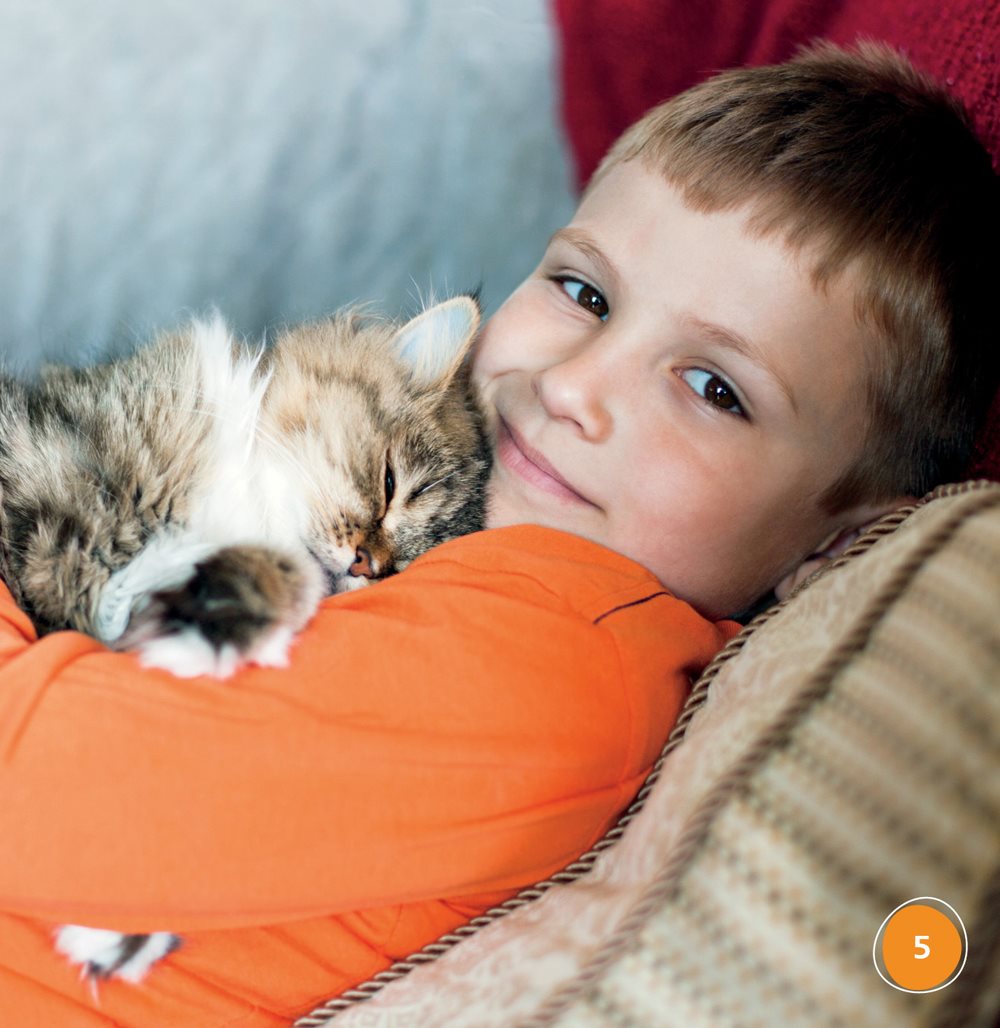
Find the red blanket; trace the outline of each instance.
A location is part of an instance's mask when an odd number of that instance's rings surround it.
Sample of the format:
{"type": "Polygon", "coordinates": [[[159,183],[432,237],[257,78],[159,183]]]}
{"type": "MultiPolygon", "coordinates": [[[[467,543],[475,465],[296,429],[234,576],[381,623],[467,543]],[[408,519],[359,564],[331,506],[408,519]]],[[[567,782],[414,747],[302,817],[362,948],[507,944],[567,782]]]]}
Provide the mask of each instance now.
{"type": "MultiPolygon", "coordinates": [[[[820,37],[846,45],[860,36],[883,40],[904,51],[918,67],[946,83],[967,106],[980,137],[992,155],[995,168],[1000,169],[1000,6],[989,0],[776,0],[552,0],[560,36],[563,114],[580,184],[584,183],[614,138],[649,107],[725,67],[770,63],[788,58],[803,44],[820,37]]],[[[1000,479],[1000,397],[998,393],[969,469],[969,476],[1000,479]]]]}

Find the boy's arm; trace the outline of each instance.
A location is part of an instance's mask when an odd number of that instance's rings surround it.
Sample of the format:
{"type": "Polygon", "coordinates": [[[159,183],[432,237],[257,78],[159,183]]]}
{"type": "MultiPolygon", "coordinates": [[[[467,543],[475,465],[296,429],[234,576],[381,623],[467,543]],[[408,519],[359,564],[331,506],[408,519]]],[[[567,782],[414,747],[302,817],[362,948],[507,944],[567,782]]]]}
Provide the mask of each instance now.
{"type": "Polygon", "coordinates": [[[675,717],[691,671],[708,660],[725,635],[670,597],[645,572],[611,552],[549,530],[517,528],[456,540],[385,584],[328,600],[295,646],[289,670],[247,669],[230,681],[176,679],[75,633],[59,633],[33,643],[30,625],[5,594],[0,600],[0,790],[5,838],[0,850],[0,910],[137,932],[166,927],[178,931],[287,921],[368,906],[517,888],[550,874],[593,843],[637,789],[675,717]]]}

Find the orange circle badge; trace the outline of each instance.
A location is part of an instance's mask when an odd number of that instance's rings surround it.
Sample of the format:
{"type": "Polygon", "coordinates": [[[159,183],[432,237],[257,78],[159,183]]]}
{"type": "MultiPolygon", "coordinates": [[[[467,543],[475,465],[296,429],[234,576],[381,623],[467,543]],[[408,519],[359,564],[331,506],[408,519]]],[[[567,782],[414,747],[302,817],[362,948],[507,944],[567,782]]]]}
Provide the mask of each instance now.
{"type": "Polygon", "coordinates": [[[957,978],[964,966],[967,954],[967,935],[960,917],[950,905],[934,897],[917,897],[900,905],[883,922],[876,936],[873,951],[875,966],[881,976],[888,984],[902,991],[917,993],[932,992],[945,987],[957,978]]]}

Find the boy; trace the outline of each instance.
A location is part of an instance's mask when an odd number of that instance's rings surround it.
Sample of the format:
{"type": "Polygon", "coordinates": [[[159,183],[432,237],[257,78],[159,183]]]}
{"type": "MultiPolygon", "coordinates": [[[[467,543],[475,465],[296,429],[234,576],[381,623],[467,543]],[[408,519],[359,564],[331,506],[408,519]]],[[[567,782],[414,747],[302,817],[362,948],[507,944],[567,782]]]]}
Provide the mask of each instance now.
{"type": "Polygon", "coordinates": [[[278,1025],[556,869],[597,840],[636,789],[667,736],[689,680],[734,629],[711,621],[747,605],[814,554],[909,494],[958,473],[997,378],[986,341],[987,243],[997,239],[997,182],[951,102],[894,58],[869,48],[854,56],[824,49],[783,67],[729,73],[663,107],[626,133],[595,177],[572,224],[555,236],[540,266],[486,326],[473,365],[494,425],[491,531],[443,545],[388,583],[328,600],[296,646],[290,671],[247,669],[230,684],[176,681],[70,632],[32,643],[27,621],[0,599],[0,781],[7,844],[0,853],[0,1005],[16,1024],[278,1025]],[[135,986],[114,979],[100,985],[100,1007],[50,946],[49,929],[62,921],[132,932],[181,931],[186,943],[135,986]]]}
{"type": "Polygon", "coordinates": [[[734,614],[792,573],[807,556],[934,484],[959,478],[998,383],[990,284],[996,282],[997,183],[989,162],[951,102],[887,51],[869,44],[852,57],[830,46],[769,72],[751,69],[720,75],[647,115],[621,137],[591,181],[571,226],[556,233],[540,266],[485,327],[475,367],[499,424],[492,525],[529,521],[570,530],[627,554],[653,571],[672,591],[712,617],[734,614]]]}

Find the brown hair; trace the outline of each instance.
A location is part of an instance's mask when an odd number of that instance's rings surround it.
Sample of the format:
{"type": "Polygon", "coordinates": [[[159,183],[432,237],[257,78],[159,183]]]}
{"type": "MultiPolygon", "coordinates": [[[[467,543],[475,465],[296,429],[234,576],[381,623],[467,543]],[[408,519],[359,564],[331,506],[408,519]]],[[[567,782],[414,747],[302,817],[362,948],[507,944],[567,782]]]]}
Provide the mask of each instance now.
{"type": "Polygon", "coordinates": [[[921,495],[936,484],[962,476],[978,425],[985,417],[998,382],[997,316],[990,297],[1000,280],[1000,184],[959,103],[887,46],[865,42],[848,51],[824,42],[784,64],[726,71],[657,107],[626,131],[602,162],[590,184],[619,162],[640,158],[681,189],[689,206],[704,211],[735,208],[753,201],[752,229],[761,233],[782,232],[792,246],[814,245],[819,256],[812,273],[818,289],[850,266],[858,273],[857,316],[878,342],[867,349],[868,431],[861,457],[823,494],[822,505],[830,512],[906,494],[921,495]]]}

